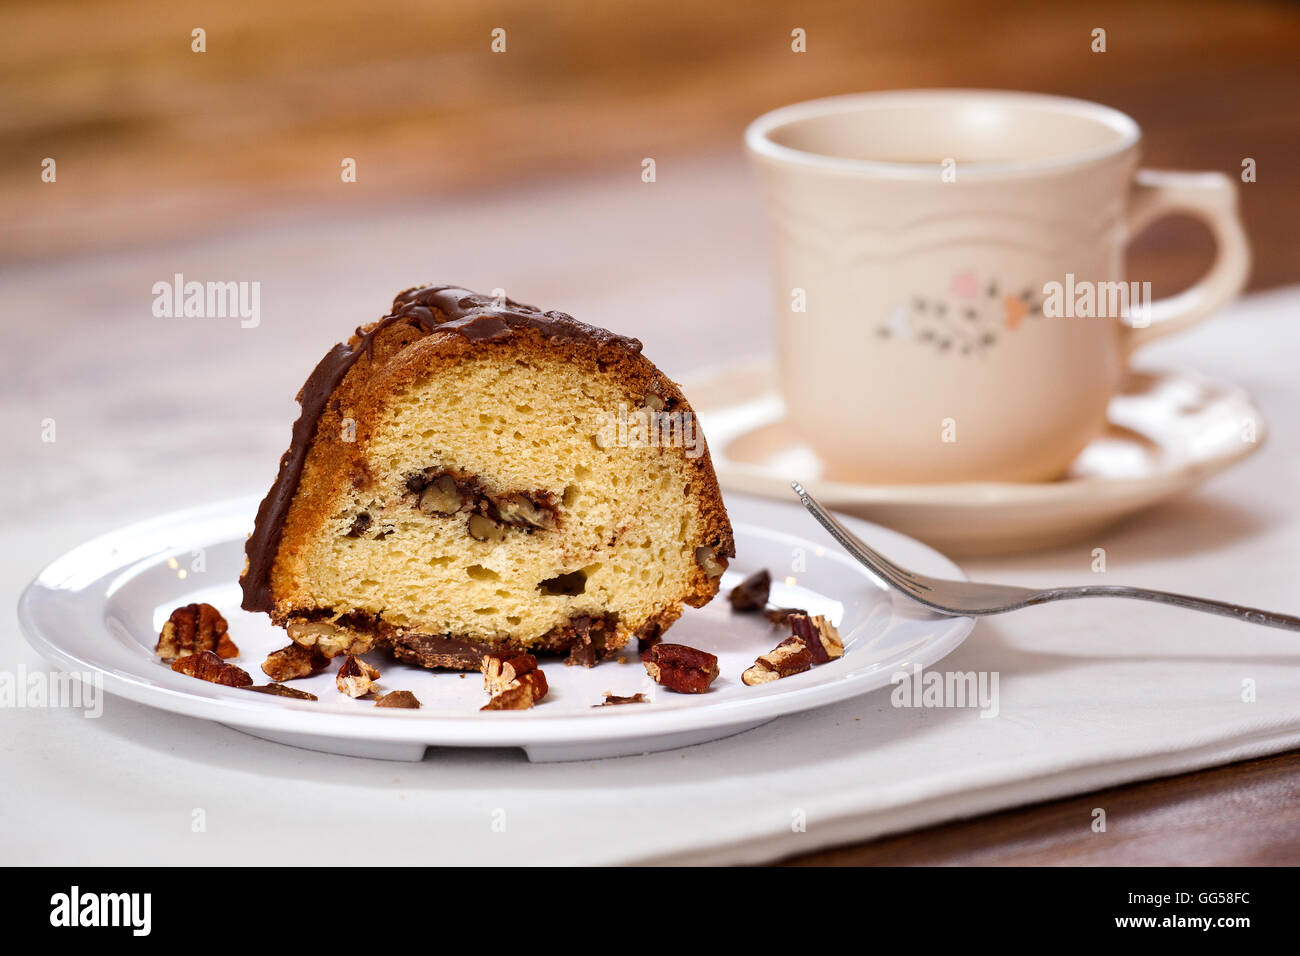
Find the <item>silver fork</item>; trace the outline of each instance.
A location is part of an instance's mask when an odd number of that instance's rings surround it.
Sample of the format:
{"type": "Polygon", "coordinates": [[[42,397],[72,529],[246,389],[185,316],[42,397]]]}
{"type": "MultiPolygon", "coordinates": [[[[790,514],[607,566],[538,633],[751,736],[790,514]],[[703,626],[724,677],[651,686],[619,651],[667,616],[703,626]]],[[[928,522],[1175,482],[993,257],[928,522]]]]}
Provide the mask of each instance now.
{"type": "Polygon", "coordinates": [[[790,484],[807,509],[854,558],[890,585],[920,603],[943,614],[958,616],[992,615],[1059,600],[1096,597],[1126,598],[1151,601],[1243,620],[1252,623],[1292,630],[1300,630],[1300,617],[1231,604],[1225,602],[1161,591],[1116,585],[1077,586],[1036,590],[1031,588],[939,579],[916,573],[898,565],[868,546],[849,531],[796,481],[790,484]]]}

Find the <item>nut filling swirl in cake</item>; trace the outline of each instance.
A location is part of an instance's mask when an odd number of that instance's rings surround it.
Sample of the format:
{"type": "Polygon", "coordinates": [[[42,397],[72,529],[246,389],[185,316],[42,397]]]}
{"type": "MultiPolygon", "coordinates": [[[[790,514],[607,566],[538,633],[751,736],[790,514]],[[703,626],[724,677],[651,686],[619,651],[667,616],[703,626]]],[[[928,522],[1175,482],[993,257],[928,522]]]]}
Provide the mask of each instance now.
{"type": "Polygon", "coordinates": [[[333,348],[317,366],[297,396],[302,408],[274,485],[259,508],[242,579],[244,609],[268,612],[296,643],[331,657],[385,647],[398,659],[429,667],[476,669],[488,652],[553,652],[589,667],[636,637],[656,638],[680,616],[684,604],[700,606],[712,599],[735,544],[704,440],[681,391],[643,356],[640,342],[580,323],[569,316],[446,286],[415,288],[397,295],[390,313],[333,348]]]}

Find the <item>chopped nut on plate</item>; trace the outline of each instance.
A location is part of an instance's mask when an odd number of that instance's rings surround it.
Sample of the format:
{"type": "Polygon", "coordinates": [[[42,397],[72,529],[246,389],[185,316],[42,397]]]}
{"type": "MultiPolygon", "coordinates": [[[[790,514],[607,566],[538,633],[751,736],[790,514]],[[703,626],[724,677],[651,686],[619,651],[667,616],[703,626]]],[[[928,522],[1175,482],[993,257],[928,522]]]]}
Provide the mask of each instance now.
{"type": "Polygon", "coordinates": [[[253,684],[252,678],[238,666],[224,662],[215,652],[206,650],[179,658],[171,666],[172,670],[201,680],[233,687],[246,687],[253,684]]]}
{"type": "Polygon", "coordinates": [[[798,636],[786,639],[772,651],[759,656],[753,665],[742,673],[742,683],[752,686],[772,681],[811,669],[815,661],[812,654],[804,642],[798,636]]]}
{"type": "Polygon", "coordinates": [[[544,673],[540,670],[533,670],[520,675],[493,696],[489,702],[480,709],[484,711],[501,710],[522,710],[531,708],[548,693],[549,688],[544,673]]]}
{"type": "Polygon", "coordinates": [[[404,690],[394,690],[376,699],[374,704],[378,707],[410,709],[417,709],[422,705],[411,691],[404,690]]]}
{"type": "Polygon", "coordinates": [[[661,643],[651,647],[641,658],[647,672],[655,682],[674,692],[696,694],[706,692],[719,673],[717,656],[682,644],[661,643]]]}
{"type": "Polygon", "coordinates": [[[729,600],[733,610],[740,612],[762,611],[768,602],[771,585],[771,575],[765,568],[747,577],[729,593],[729,600]]]}
{"type": "Polygon", "coordinates": [[[537,658],[529,654],[486,654],[482,663],[484,674],[484,688],[491,696],[491,700],[480,710],[527,710],[550,691],[545,675],[537,666],[537,658]]]}
{"type": "Polygon", "coordinates": [[[788,622],[792,628],[795,636],[803,640],[812,654],[815,663],[824,663],[843,656],[843,642],[836,628],[823,615],[811,616],[805,613],[797,612],[790,614],[788,622]]]}
{"type": "Polygon", "coordinates": [[[607,691],[603,693],[604,701],[600,704],[591,705],[594,707],[604,707],[649,702],[643,693],[638,693],[628,696],[619,696],[607,691]]]}
{"type": "Polygon", "coordinates": [[[233,658],[239,655],[238,649],[228,635],[228,623],[216,608],[206,603],[193,603],[175,609],[163,626],[155,650],[162,660],[169,663],[180,658],[204,651],[212,651],[222,658],[233,658]]]}
{"type": "Polygon", "coordinates": [[[490,695],[496,695],[522,675],[537,670],[538,664],[536,657],[530,654],[520,654],[514,655],[493,653],[484,656],[481,667],[484,678],[484,688],[490,695]]]}
{"type": "Polygon", "coordinates": [[[518,710],[530,708],[548,694],[549,688],[544,673],[538,668],[535,656],[528,654],[489,654],[484,657],[482,663],[485,690],[492,696],[489,703],[480,710],[518,710]]]}
{"type": "Polygon", "coordinates": [[[375,681],[381,676],[376,669],[363,660],[349,654],[336,675],[336,685],[339,691],[354,699],[373,691],[375,681]]]}
{"type": "Polygon", "coordinates": [[[248,686],[243,689],[273,696],[278,696],[295,699],[314,701],[319,700],[316,695],[278,683],[248,686]]]}
{"type": "Polygon", "coordinates": [[[762,684],[809,670],[812,666],[828,662],[843,655],[843,643],[835,627],[822,616],[812,616],[800,611],[789,611],[787,622],[794,632],[792,636],[783,641],[772,651],[758,657],[754,664],[742,673],[742,683],[751,686],[762,684]]]}
{"type": "Polygon", "coordinates": [[[763,612],[765,617],[773,624],[779,626],[788,626],[790,614],[805,614],[806,612],[801,609],[795,608],[769,608],[763,612]]]}
{"type": "Polygon", "coordinates": [[[274,681],[279,682],[311,676],[328,666],[330,658],[316,649],[296,644],[292,644],[279,650],[272,652],[262,664],[261,669],[274,681]]]}

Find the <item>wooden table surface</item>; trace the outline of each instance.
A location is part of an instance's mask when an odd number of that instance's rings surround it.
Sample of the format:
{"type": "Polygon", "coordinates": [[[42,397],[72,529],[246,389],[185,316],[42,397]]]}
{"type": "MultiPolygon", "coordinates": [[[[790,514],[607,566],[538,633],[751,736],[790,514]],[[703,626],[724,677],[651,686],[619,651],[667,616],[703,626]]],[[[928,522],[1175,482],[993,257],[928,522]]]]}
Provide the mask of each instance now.
{"type": "Polygon", "coordinates": [[[1300,863],[1300,750],[1279,755],[1087,794],[793,858],[781,865],[802,866],[1072,866],[1293,866],[1300,863]],[[1090,829],[1094,807],[1106,807],[1108,831],[1101,835],[1090,829]]]}
{"type": "MultiPolygon", "coordinates": [[[[794,14],[769,1],[674,11],[649,2],[596,14],[577,0],[548,4],[548,18],[520,3],[486,2],[476,10],[389,2],[358,7],[342,2],[181,9],[121,0],[85,7],[34,1],[7,4],[0,18],[0,189],[10,226],[0,233],[0,258],[27,267],[262,225],[307,209],[339,216],[412,197],[459,193],[639,164],[641,159],[734,151],[745,121],[764,109],[811,96],[876,87],[967,85],[1035,89],[1095,98],[1134,113],[1147,130],[1146,158],[1152,165],[1236,171],[1245,156],[1258,160],[1259,183],[1243,188],[1243,208],[1257,254],[1253,288],[1300,281],[1300,164],[1300,6],[1285,3],[1101,2],[1083,8],[1025,3],[980,6],[949,0],[912,0],[868,5],[816,1],[794,14]],[[487,50],[487,30],[507,22],[513,51],[496,61],[487,50]],[[363,157],[357,190],[339,187],[339,156],[363,157]],[[809,53],[794,59],[787,49],[790,27],[809,30],[809,53]],[[209,28],[209,51],[202,59],[188,51],[191,27],[209,28]],[[1087,34],[1098,25],[1108,29],[1108,53],[1090,53],[1087,34]],[[58,185],[39,182],[39,162],[58,156],[58,185]]],[[[791,864],[1300,864],[1300,753],[1291,753],[1054,802],[800,857],[791,864]],[[1104,799],[1112,826],[1100,840],[1088,827],[1089,812],[1104,799]]],[[[1141,238],[1133,254],[1161,295],[1203,269],[1212,252],[1204,233],[1170,221],[1141,238]]]]}

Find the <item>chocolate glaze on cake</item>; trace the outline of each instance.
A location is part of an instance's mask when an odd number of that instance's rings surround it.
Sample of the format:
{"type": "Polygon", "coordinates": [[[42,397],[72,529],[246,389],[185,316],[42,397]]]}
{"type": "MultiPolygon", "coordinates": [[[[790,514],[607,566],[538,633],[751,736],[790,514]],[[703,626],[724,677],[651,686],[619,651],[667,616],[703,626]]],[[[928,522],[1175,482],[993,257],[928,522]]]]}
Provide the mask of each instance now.
{"type": "Polygon", "coordinates": [[[298,487],[308,451],[329,398],[363,354],[372,359],[375,336],[390,325],[404,322],[428,335],[436,331],[452,331],[470,341],[496,340],[522,330],[533,330],[554,341],[580,342],[594,347],[614,347],[638,354],[642,348],[640,341],[588,325],[558,311],[543,311],[507,298],[496,299],[453,286],[428,286],[409,289],[396,296],[391,312],[365,330],[357,328],[352,344],[337,343],[320,361],[296,396],[302,411],[293,427],[290,447],[281,458],[277,479],[258,509],[253,532],[245,546],[249,567],[241,580],[244,610],[269,612],[273,605],[269,578],[280,546],[285,520],[298,487]]]}

